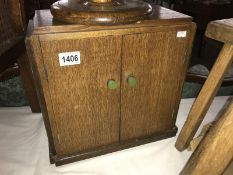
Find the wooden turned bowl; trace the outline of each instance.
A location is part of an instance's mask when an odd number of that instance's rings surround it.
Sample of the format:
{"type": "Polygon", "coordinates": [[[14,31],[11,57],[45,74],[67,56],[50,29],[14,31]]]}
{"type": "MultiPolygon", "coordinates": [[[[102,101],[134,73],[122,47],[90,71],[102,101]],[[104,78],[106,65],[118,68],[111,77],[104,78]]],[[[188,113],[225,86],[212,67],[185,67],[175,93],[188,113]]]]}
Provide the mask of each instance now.
{"type": "Polygon", "coordinates": [[[69,23],[73,23],[89,25],[110,25],[127,24],[132,23],[143,20],[152,12],[152,6],[147,3],[140,0],[62,0],[54,3],[51,7],[51,12],[54,18],[57,20],[69,23]]]}

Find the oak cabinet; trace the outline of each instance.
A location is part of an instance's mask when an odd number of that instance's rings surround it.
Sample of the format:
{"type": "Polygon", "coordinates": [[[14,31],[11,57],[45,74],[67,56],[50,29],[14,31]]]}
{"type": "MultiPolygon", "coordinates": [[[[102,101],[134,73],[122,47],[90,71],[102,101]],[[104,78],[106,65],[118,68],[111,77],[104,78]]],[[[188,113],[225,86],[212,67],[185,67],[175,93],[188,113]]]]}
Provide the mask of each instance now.
{"type": "Polygon", "coordinates": [[[185,65],[185,52],[188,40],[188,38],[183,38],[181,39],[176,37],[176,28],[170,28],[170,31],[162,31],[149,33],[126,35],[123,40],[122,51],[122,70],[121,93],[121,139],[124,140],[138,138],[170,130],[174,127],[177,109],[176,102],[180,97],[183,80],[185,65]],[[130,75],[136,78],[137,82],[136,86],[133,88],[129,86],[127,79],[130,75]]]}
{"type": "Polygon", "coordinates": [[[69,40],[64,39],[57,41],[41,41],[41,48],[48,76],[50,96],[54,110],[53,111],[57,127],[56,129],[59,136],[59,143],[56,148],[57,154],[61,155],[90,149],[109,144],[117,143],[119,139],[120,102],[120,75],[121,67],[121,38],[118,36],[108,36],[104,37],[83,38],[67,39],[69,40]],[[58,53],[66,53],[72,51],[80,51],[80,65],[60,66],[58,59],[58,53]],[[115,90],[108,89],[107,83],[111,78],[119,85],[115,90]]]}
{"type": "Polygon", "coordinates": [[[31,21],[26,42],[35,81],[49,141],[51,162],[59,165],[142,144],[168,137],[174,136],[177,130],[175,123],[191,47],[195,28],[190,17],[156,6],[155,8],[160,14],[152,14],[150,19],[135,24],[115,26],[88,26],[60,24],[53,20],[49,10],[37,11],[33,21],[31,21]]]}

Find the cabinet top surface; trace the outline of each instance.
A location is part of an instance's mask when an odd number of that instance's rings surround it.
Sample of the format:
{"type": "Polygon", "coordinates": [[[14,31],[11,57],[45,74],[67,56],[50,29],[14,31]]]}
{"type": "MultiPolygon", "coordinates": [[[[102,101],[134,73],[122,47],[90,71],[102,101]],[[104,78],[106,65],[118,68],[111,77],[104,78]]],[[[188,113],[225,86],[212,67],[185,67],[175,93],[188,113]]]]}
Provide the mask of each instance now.
{"type": "Polygon", "coordinates": [[[124,25],[108,26],[91,26],[87,25],[71,24],[67,24],[54,20],[52,15],[49,10],[40,10],[36,11],[34,18],[31,25],[31,29],[29,29],[28,34],[45,34],[54,33],[78,31],[104,30],[120,29],[127,28],[144,27],[151,26],[172,25],[182,24],[189,23],[192,21],[192,17],[183,14],[169,9],[154,5],[153,7],[153,11],[148,17],[146,20],[131,24],[124,25]]]}

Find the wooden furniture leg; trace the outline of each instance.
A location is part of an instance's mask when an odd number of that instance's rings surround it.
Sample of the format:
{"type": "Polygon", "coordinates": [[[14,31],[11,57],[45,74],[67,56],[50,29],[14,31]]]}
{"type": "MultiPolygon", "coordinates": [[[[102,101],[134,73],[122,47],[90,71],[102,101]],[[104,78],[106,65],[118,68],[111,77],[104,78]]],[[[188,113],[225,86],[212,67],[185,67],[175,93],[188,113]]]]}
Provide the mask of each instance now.
{"type": "Polygon", "coordinates": [[[25,89],[26,94],[28,98],[28,99],[32,112],[37,113],[41,112],[40,107],[38,100],[37,93],[36,95],[35,87],[34,83],[30,66],[26,52],[25,53],[21,55],[18,59],[18,61],[20,72],[20,76],[23,83],[23,85],[25,89]]]}
{"type": "Polygon", "coordinates": [[[233,60],[233,45],[229,44],[225,44],[222,49],[210,73],[208,78],[205,83],[193,105],[186,121],[179,135],[175,145],[178,150],[182,151],[187,148],[190,142],[194,136],[205,116],[221,84],[224,77],[226,71],[227,71],[233,60]]]}
{"type": "Polygon", "coordinates": [[[13,65],[18,62],[20,67],[20,71],[22,80],[28,97],[32,112],[40,112],[40,108],[37,100],[37,96],[35,92],[34,87],[32,76],[26,55],[26,51],[24,42],[26,27],[26,23],[24,11],[24,0],[0,0],[0,29],[1,27],[0,38],[1,41],[0,46],[0,78],[1,80],[9,78],[12,76],[18,75],[19,71],[17,69],[18,67],[13,65]]]}
{"type": "Polygon", "coordinates": [[[231,163],[233,156],[233,141],[232,137],[233,133],[233,100],[224,113],[210,130],[192,155],[191,157],[180,174],[183,175],[219,175],[223,173],[227,166],[231,163]]]}
{"type": "Polygon", "coordinates": [[[206,81],[192,107],[190,111],[187,119],[180,133],[176,142],[175,146],[180,152],[187,148],[190,142],[194,136],[204,118],[204,117],[208,110],[221,84],[225,74],[227,70],[231,64],[233,60],[233,36],[232,38],[233,32],[233,19],[229,19],[224,21],[215,21],[210,23],[207,28],[206,35],[211,38],[225,43],[206,81]]]}

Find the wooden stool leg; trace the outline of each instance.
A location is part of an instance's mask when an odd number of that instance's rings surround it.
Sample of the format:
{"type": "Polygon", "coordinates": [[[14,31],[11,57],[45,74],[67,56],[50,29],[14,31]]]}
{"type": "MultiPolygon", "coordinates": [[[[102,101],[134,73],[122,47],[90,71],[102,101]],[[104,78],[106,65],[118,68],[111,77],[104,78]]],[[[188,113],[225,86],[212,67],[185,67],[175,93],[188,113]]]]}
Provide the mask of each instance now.
{"type": "Polygon", "coordinates": [[[18,60],[18,64],[19,64],[21,80],[22,80],[25,91],[28,98],[29,102],[32,112],[38,113],[36,112],[41,112],[40,107],[38,100],[37,93],[36,95],[35,87],[33,79],[32,74],[28,60],[27,55],[26,53],[22,55],[21,56],[18,60]]]}
{"type": "Polygon", "coordinates": [[[182,171],[180,175],[218,175],[222,174],[228,165],[231,161],[233,157],[233,141],[232,137],[233,133],[233,100],[226,110],[224,114],[220,117],[216,124],[212,127],[198,147],[192,155],[182,171]]]}
{"type": "Polygon", "coordinates": [[[181,151],[187,148],[191,140],[194,136],[200,125],[203,119],[209,108],[211,103],[217,92],[221,84],[224,77],[225,73],[230,66],[232,62],[233,58],[233,45],[231,44],[224,44],[224,45],[211,71],[206,81],[192,107],[190,111],[187,119],[179,135],[175,145],[177,149],[181,151]]]}

